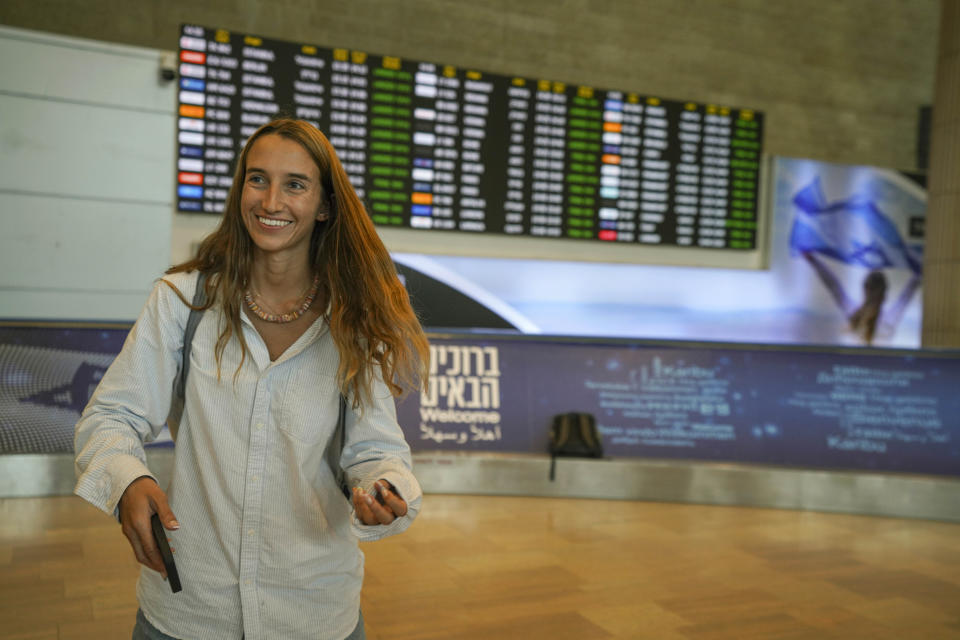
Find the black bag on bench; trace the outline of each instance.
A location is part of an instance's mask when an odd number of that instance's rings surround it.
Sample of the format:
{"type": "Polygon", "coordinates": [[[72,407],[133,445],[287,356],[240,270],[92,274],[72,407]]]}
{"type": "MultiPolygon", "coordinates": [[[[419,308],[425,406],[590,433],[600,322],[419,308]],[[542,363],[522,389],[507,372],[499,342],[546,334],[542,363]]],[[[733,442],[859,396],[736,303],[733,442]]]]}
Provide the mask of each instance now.
{"type": "Polygon", "coordinates": [[[550,451],[551,457],[550,480],[554,482],[556,457],[582,457],[603,458],[602,440],[598,431],[594,415],[587,413],[571,412],[554,416],[550,432],[550,451]]]}

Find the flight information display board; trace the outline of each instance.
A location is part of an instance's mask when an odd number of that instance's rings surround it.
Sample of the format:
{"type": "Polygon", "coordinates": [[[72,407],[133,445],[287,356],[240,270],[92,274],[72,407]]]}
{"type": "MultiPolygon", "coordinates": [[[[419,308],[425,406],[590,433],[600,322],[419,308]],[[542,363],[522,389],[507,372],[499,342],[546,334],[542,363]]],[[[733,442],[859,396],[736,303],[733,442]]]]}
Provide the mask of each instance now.
{"type": "Polygon", "coordinates": [[[386,227],[668,246],[751,250],[756,248],[763,117],[759,112],[537,79],[499,75],[453,66],[275,40],[185,24],[180,37],[178,119],[178,211],[221,213],[232,178],[234,162],[246,139],[262,124],[281,115],[309,121],[327,134],[376,225],[386,227]]]}

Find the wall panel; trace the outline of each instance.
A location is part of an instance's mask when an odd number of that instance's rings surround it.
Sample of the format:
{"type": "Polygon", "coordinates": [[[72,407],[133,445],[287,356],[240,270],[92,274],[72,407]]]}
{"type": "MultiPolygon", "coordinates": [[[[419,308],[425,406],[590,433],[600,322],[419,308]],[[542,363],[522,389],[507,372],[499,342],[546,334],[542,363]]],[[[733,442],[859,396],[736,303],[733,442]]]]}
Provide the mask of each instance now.
{"type": "Polygon", "coordinates": [[[0,224],[4,230],[0,248],[0,318],[129,320],[135,318],[155,278],[169,266],[174,175],[174,86],[158,82],[160,52],[0,27],[0,146],[0,224]]]}

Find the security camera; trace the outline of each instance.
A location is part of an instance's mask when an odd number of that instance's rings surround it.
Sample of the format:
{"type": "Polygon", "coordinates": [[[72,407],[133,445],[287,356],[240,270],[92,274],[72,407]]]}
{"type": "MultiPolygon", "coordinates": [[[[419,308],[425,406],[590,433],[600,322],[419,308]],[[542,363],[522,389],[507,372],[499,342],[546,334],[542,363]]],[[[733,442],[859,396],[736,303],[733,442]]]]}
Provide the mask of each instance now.
{"type": "Polygon", "coordinates": [[[166,52],[161,54],[159,68],[159,80],[162,85],[173,81],[177,78],[177,69],[176,54],[172,52],[166,52]]]}

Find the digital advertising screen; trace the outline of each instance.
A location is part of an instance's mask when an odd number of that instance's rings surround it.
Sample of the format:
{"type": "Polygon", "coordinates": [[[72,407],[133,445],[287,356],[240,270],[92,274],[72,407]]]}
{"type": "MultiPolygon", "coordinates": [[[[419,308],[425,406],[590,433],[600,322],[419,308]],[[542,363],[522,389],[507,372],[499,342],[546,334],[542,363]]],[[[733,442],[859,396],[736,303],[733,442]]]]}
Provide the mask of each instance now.
{"type": "Polygon", "coordinates": [[[397,253],[392,254],[424,324],[437,329],[511,329],[521,333],[570,336],[713,341],[919,349],[922,342],[924,226],[927,203],[926,189],[914,176],[878,167],[833,164],[809,159],[777,157],[772,164],[767,267],[762,270],[699,268],[672,265],[618,264],[397,253]],[[872,298],[876,305],[876,323],[869,341],[863,328],[851,323],[866,300],[865,284],[880,280],[884,294],[872,298]],[[497,315],[495,319],[466,307],[462,299],[466,297],[497,315]]]}

